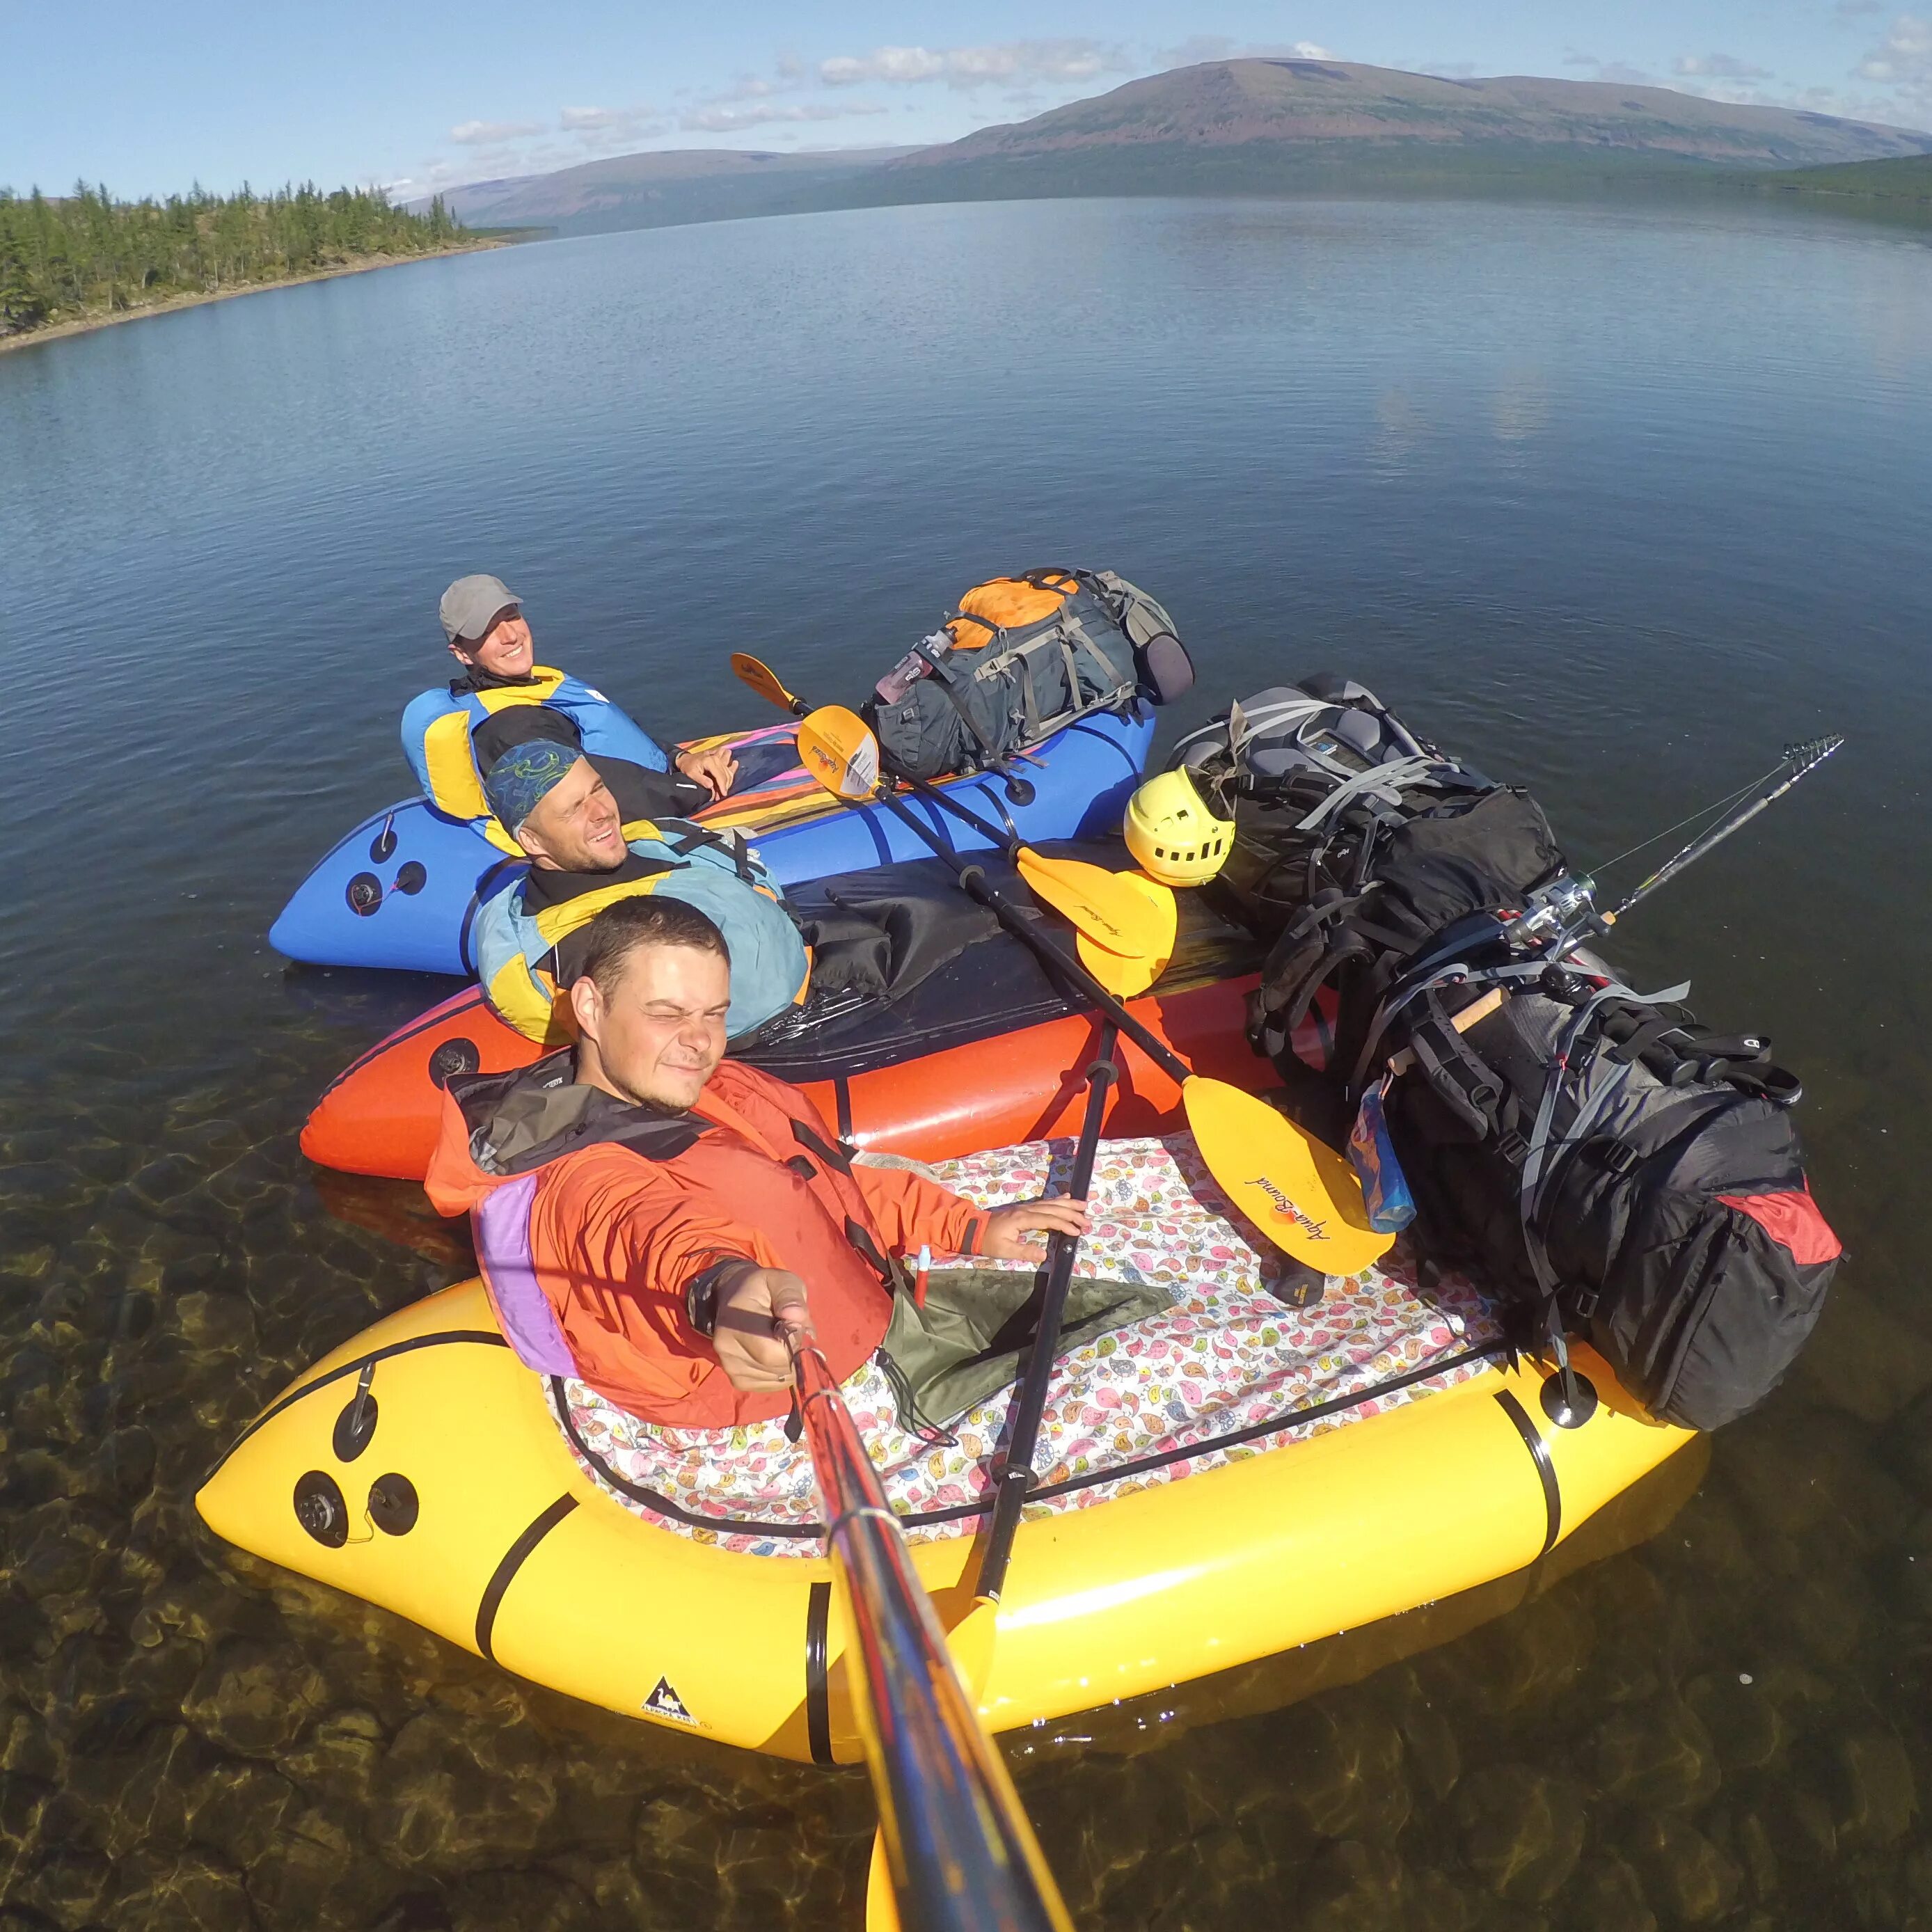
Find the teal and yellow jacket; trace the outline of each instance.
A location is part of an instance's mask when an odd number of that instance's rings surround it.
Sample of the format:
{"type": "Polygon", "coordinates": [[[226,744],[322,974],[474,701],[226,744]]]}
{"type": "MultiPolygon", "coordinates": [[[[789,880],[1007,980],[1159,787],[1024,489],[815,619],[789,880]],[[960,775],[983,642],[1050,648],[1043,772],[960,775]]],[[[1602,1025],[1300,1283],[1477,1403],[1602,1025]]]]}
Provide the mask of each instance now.
{"type": "Polygon", "coordinates": [[[514,854],[521,850],[496,821],[483,792],[478,757],[479,730],[514,706],[539,705],[566,721],[581,748],[588,754],[628,761],[653,772],[668,770],[670,760],[662,748],[600,692],[550,667],[536,666],[526,680],[506,682],[479,671],[422,694],[406,707],[400,729],[404,751],[427,799],[446,815],[469,821],[500,849],[514,854]]]}
{"type": "Polygon", "coordinates": [[[528,1038],[551,1047],[568,1043],[573,1036],[556,991],[574,977],[572,939],[604,908],[620,898],[652,893],[668,893],[702,910],[723,933],[731,959],[731,1002],[727,1022],[728,1038],[736,1040],[756,1030],[804,998],[811,957],[777,887],[739,834],[716,832],[686,820],[667,820],[626,823],[628,856],[609,873],[578,874],[532,868],[479,907],[475,930],[478,973],[486,998],[499,1017],[528,1038]]]}

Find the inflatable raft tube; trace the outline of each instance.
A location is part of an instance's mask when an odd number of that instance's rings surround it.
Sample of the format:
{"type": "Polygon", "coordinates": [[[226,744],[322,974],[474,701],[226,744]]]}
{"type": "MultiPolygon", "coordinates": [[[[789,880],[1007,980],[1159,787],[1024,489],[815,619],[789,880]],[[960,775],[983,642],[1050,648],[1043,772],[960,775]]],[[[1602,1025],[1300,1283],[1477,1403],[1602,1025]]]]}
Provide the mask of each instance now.
{"type": "MultiPolygon", "coordinates": [[[[848,1630],[824,1558],[730,1552],[640,1521],[593,1485],[565,1447],[538,1379],[504,1345],[479,1282],[445,1291],[382,1320],[316,1364],[252,1423],[200,1490],[196,1508],[214,1532],[246,1550],[401,1615],[522,1676],[591,1703],[745,1748],[825,1764],[859,1758],[848,1688],[848,1630]]],[[[1496,1364],[1440,1391],[1365,1414],[1372,1390],[1354,1398],[1358,1420],[1229,1463],[1081,1509],[1030,1517],[1019,1529],[981,1710],[994,1730],[1010,1730],[1202,1677],[1402,1612],[1525,1568],[1692,1437],[1646,1419],[1586,1348],[1576,1358],[1604,1399],[1581,1426],[1558,1429],[1544,1412],[1541,1370],[1496,1364]]],[[[979,1538],[955,1536],[915,1546],[914,1563],[950,1625],[970,1607],[979,1538]]]]}
{"type": "MultiPolygon", "coordinates": [[[[270,943],[287,958],[308,963],[473,976],[471,932],[477,905],[524,868],[464,821],[448,818],[415,796],[372,815],[348,833],[313,868],[271,927],[270,943]]],[[[947,782],[968,805],[996,822],[1005,816],[1031,842],[1117,832],[1127,800],[1144,768],[1154,727],[1150,714],[1138,707],[1126,713],[1100,713],[1078,721],[1046,740],[1015,770],[1034,789],[1029,803],[1012,802],[996,775],[947,782]]],[[[738,826],[755,836],[762,859],[782,885],[927,854],[914,835],[880,807],[838,806],[808,780],[781,772],[747,796],[728,798],[701,815],[706,823],[738,826]]],[[[716,739],[746,752],[779,746],[777,764],[796,768],[786,726],[716,739]]],[[[979,836],[922,804],[962,850],[985,849],[979,836]]]]}
{"type": "MultiPolygon", "coordinates": [[[[826,1021],[745,1057],[810,1093],[848,1140],[928,1160],[957,1150],[967,1118],[986,1145],[1012,1144],[1073,1128],[1083,1093],[1078,1082],[1098,1030],[1089,1013],[1053,982],[1021,943],[998,933],[974,945],[901,997],[826,1021]]],[[[460,1072],[503,1071],[533,1062],[545,1051],[496,1018],[474,985],[444,1000],[358,1058],[327,1089],[304,1126],[300,1145],[313,1162],[342,1172],[420,1180],[440,1131],[443,1084],[460,1072]]],[[[1219,920],[1190,892],[1182,896],[1183,934],[1171,968],[1153,990],[1130,1004],[1137,1016],[1202,1071],[1251,1088],[1278,1084],[1270,1064],[1249,1052],[1242,1031],[1260,949],[1250,937],[1219,920]]],[[[1114,1137],[1164,1132],[1178,1124],[1178,1089],[1169,1077],[1127,1043],[1122,1080],[1111,1095],[1106,1131],[1114,1137]]]]}

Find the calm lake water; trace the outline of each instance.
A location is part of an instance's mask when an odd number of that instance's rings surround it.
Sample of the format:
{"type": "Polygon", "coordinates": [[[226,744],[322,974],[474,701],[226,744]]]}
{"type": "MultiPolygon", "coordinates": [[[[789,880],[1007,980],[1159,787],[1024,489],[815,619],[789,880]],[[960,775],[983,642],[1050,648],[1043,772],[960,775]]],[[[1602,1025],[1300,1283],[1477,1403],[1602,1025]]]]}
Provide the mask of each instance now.
{"type": "Polygon", "coordinates": [[[1690,977],[1704,1018],[1768,1030],[1804,1077],[1816,1188],[1853,1256],[1811,1352],[1773,1402],[1619,1510],[1550,1571],[1316,1652],[1024,1740],[1022,1789],[1082,1924],[1160,1929],[1932,1926],[1932,1326],[1922,1228],[1932,1142],[1925,958],[1932,932],[1932,236],[1750,206],[1655,208],[1353,203],[1039,203],[892,210],[549,243],[251,297],[0,358],[0,794],[12,875],[0,963],[0,1925],[428,1928],[854,1926],[872,1821],[866,1785],[602,1718],[214,1544],[189,1501],[212,1456],[265,1397],[371,1318],[469,1270],[410,1189],[319,1178],[293,1133],[327,1077],[442,990],[438,982],[287,969],[262,938],[290,884],[352,820],[404,792],[396,715],[439,672],[438,592],[458,573],[494,570],[524,593],[542,652],[615,692],[668,736],[758,718],[724,660],[750,647],[806,689],[856,689],[979,578],[1042,562],[1114,566],[1170,604],[1203,673],[1176,726],[1285,674],[1346,669],[1488,770],[1532,784],[1579,857],[1603,860],[1764,770],[1785,742],[1838,728],[1852,742],[1832,766],[1632,922],[1618,955],[1640,985],[1690,977]]]}

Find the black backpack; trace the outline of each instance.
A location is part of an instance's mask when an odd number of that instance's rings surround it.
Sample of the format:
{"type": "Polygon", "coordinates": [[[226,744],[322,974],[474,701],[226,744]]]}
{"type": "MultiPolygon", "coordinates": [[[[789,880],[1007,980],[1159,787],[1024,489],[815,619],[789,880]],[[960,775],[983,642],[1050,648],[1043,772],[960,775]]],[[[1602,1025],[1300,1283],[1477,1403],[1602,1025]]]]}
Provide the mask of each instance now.
{"type": "MultiPolygon", "coordinates": [[[[1455,820],[1502,789],[1479,771],[1418,736],[1363,685],[1328,673],[1258,692],[1180,742],[1172,761],[1213,793],[1237,826],[1234,844],[1216,891],[1258,936],[1272,938],[1321,893],[1357,894],[1389,862],[1384,842],[1413,823],[1455,820]]],[[[1480,852],[1499,849],[1493,822],[1470,842],[1480,852]]],[[[1540,836],[1549,849],[1544,869],[1560,861],[1544,826],[1540,836]]]]}
{"type": "Polygon", "coordinates": [[[1469,1266],[1514,1309],[1519,1341],[1562,1351],[1566,1332],[1585,1336],[1659,1418],[1708,1429],[1744,1412],[1770,1393],[1816,1323],[1840,1250],[1810,1196],[1790,1108],[1799,1091],[1760,1036],[1718,1036],[1667,997],[1642,998],[1588,952],[1550,964],[1549,952],[1588,903],[1534,799],[1492,782],[1414,736],[1359,685],[1310,678],[1240,706],[1200,762],[1237,803],[1237,854],[1248,862],[1230,890],[1273,946],[1251,1009],[1251,1036],[1280,1067],[1310,1125],[1338,1143],[1372,1088],[1418,1212],[1411,1237],[1425,1258],[1469,1266]],[[1290,1042],[1320,996],[1330,1041],[1318,1082],[1290,1042]],[[1289,740],[1255,748],[1242,721],[1267,707],[1289,740]],[[1459,1031],[1491,992],[1504,996],[1491,1015],[1459,1031]]]}
{"type": "Polygon", "coordinates": [[[1414,1058],[1384,1096],[1388,1131],[1417,1206],[1417,1243],[1433,1259],[1470,1264],[1517,1304],[1526,1340],[1552,1324],[1588,1340],[1653,1416],[1688,1427],[1712,1430],[1755,1407],[1780,1380],[1817,1321],[1841,1250],[1809,1192],[1802,1147],[1790,1112],[1798,1084],[1774,1065],[1762,1036],[1717,1036],[1679,1006],[1646,1002],[1598,983],[1600,976],[1556,968],[1508,996],[1495,1012],[1461,1034],[1440,1001],[1423,1001],[1396,1030],[1414,1058]]]}

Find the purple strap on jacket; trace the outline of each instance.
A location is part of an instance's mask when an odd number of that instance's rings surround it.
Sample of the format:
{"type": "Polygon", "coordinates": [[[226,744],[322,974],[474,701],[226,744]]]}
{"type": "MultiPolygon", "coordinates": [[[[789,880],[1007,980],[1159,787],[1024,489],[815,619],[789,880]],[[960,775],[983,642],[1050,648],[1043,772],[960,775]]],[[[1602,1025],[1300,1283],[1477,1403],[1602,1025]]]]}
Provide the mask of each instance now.
{"type": "Polygon", "coordinates": [[[574,1376],[578,1368],[536,1276],[530,1239],[530,1208],[538,1177],[533,1172],[493,1190],[472,1210],[472,1226],[482,1278],[496,1318],[512,1348],[526,1366],[542,1374],[574,1376]]]}

